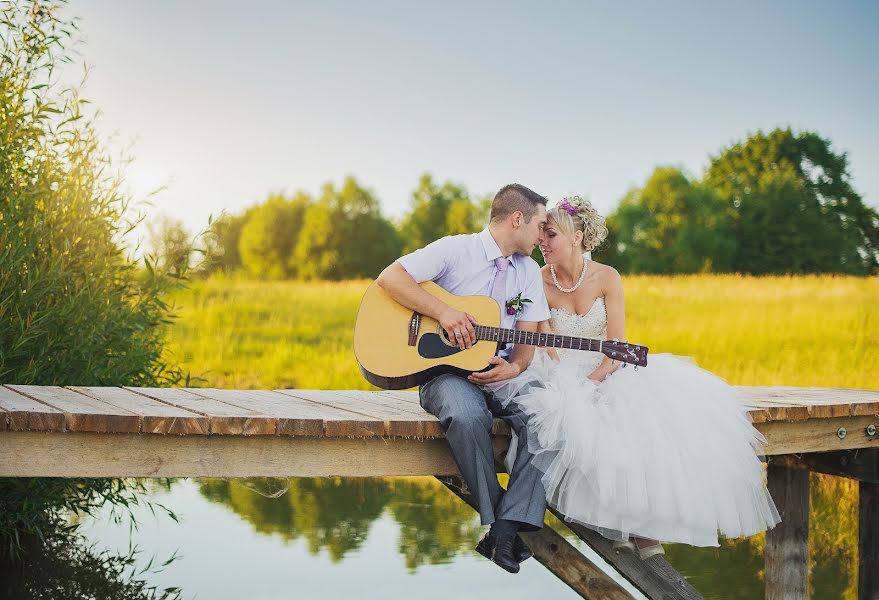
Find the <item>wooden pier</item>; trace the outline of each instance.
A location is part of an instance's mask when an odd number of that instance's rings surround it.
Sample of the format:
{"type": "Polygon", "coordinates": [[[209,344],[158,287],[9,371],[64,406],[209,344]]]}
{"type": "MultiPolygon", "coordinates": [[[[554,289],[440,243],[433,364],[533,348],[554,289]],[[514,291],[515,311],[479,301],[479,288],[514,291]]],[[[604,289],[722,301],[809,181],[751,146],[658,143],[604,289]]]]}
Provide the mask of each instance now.
{"type": "MultiPolygon", "coordinates": [[[[0,477],[140,477],[373,476],[420,475],[439,476],[450,490],[469,500],[436,419],[421,409],[416,392],[324,390],[229,390],[194,388],[51,387],[0,385],[0,477]]],[[[768,442],[768,484],[784,521],[766,536],[766,599],[808,599],[808,532],[809,470],[847,477],[860,481],[859,599],[879,599],[879,429],[879,391],[815,388],[739,387],[741,401],[768,442]]],[[[537,559],[585,598],[623,598],[629,595],[555,532],[548,529],[528,536],[537,559]]],[[[633,585],[649,598],[700,598],[699,594],[660,556],[643,561],[613,552],[608,542],[584,527],[570,528],[633,585]]],[[[497,419],[492,427],[496,454],[501,459],[508,443],[509,430],[497,419]]]]}

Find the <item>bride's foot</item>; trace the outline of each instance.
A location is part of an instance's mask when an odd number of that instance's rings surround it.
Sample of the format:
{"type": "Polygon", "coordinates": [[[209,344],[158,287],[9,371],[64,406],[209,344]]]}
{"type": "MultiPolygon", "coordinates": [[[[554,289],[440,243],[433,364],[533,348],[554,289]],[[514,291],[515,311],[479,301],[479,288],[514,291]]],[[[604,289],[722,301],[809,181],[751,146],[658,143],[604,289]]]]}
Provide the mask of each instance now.
{"type": "Polygon", "coordinates": [[[634,545],[636,546],[638,555],[640,559],[645,560],[653,556],[665,554],[662,545],[656,540],[641,538],[634,538],[634,545]]]}
{"type": "Polygon", "coordinates": [[[636,553],[637,548],[634,542],[628,539],[625,540],[615,541],[612,546],[613,551],[620,553],[636,553]]]}

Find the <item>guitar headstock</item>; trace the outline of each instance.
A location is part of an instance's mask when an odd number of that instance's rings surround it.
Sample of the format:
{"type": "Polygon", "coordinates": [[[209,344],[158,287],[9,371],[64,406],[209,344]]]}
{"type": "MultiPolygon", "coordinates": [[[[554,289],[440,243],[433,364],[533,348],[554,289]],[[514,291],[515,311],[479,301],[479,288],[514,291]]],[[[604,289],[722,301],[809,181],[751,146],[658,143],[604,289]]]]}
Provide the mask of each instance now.
{"type": "Polygon", "coordinates": [[[647,365],[647,359],[648,349],[646,346],[613,340],[602,341],[602,353],[615,360],[643,367],[647,365]]]}

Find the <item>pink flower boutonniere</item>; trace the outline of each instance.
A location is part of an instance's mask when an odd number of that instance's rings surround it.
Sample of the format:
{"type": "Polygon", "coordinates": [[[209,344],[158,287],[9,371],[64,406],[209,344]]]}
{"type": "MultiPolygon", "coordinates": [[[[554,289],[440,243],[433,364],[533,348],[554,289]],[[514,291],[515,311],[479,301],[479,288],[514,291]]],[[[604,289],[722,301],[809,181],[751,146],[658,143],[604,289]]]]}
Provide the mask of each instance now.
{"type": "Polygon", "coordinates": [[[525,303],[530,303],[533,301],[526,298],[522,298],[522,292],[506,301],[506,310],[508,315],[513,316],[518,316],[525,308],[525,303]]]}

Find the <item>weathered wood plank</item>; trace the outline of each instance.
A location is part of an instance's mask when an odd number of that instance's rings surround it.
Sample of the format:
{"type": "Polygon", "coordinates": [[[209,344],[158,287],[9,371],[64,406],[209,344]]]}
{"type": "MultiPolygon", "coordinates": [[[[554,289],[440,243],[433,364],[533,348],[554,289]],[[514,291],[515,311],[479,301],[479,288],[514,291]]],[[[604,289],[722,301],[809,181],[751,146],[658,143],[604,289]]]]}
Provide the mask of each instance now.
{"type": "MultiPolygon", "coordinates": [[[[593,563],[558,533],[548,526],[538,531],[520,533],[534,554],[534,558],[583,598],[598,600],[629,600],[633,597],[609,575],[593,563]]],[[[478,510],[473,496],[467,489],[461,477],[440,477],[439,480],[453,493],[474,509],[478,510]]]]}
{"type": "MultiPolygon", "coordinates": [[[[428,435],[428,431],[435,436],[435,430],[424,417],[392,408],[366,402],[360,399],[338,394],[333,391],[321,390],[274,390],[280,393],[310,401],[326,406],[342,409],[384,421],[385,425],[385,431],[384,435],[406,437],[420,437],[428,435]]],[[[327,422],[327,435],[347,436],[357,434],[349,429],[344,422],[332,423],[339,430],[331,429],[331,424],[327,422]]]]}
{"type": "Polygon", "coordinates": [[[273,416],[259,413],[220,401],[200,396],[179,388],[147,388],[125,387],[130,391],[174,406],[207,415],[210,425],[210,433],[228,435],[274,435],[277,430],[277,419],[273,416]]]}
{"type": "Polygon", "coordinates": [[[412,414],[421,417],[433,417],[418,405],[379,392],[358,390],[333,390],[332,394],[345,396],[398,411],[412,414]]]}
{"type": "Polygon", "coordinates": [[[64,417],[64,428],[68,431],[115,433],[140,432],[140,416],[130,411],[126,410],[66,388],[54,386],[8,385],[9,389],[30,397],[63,413],[64,417]]]}
{"type": "Polygon", "coordinates": [[[429,475],[459,474],[445,439],[362,438],[320,438],[301,436],[254,436],[208,435],[172,436],[137,434],[66,433],[7,431],[0,434],[0,477],[283,477],[429,475]]]}
{"type": "Polygon", "coordinates": [[[879,427],[877,417],[850,417],[788,421],[771,421],[754,425],[766,438],[768,443],[765,449],[767,455],[808,453],[809,452],[824,452],[858,448],[879,447],[879,436],[868,436],[865,429],[871,424],[879,427]],[[844,438],[838,437],[839,428],[844,428],[846,433],[844,438]]]}
{"type": "Polygon", "coordinates": [[[858,572],[858,599],[863,600],[879,600],[879,484],[861,481],[859,485],[859,529],[858,537],[859,541],[858,572]]]}
{"type": "Polygon", "coordinates": [[[805,600],[809,597],[808,586],[809,478],[809,471],[770,465],[768,469],[768,489],[773,498],[781,516],[782,522],[766,533],[765,558],[765,600],[805,600]]]}
{"type": "Polygon", "coordinates": [[[191,393],[237,405],[256,411],[270,413],[277,418],[277,434],[285,435],[326,436],[328,428],[331,434],[335,426],[326,423],[344,423],[348,431],[356,431],[355,437],[368,437],[385,434],[384,420],[371,419],[356,413],[322,405],[299,398],[267,390],[230,390],[211,388],[187,388],[191,393]]]}
{"type": "Polygon", "coordinates": [[[4,411],[3,415],[4,421],[0,431],[6,429],[28,431],[64,431],[64,416],[62,412],[21,394],[5,386],[0,386],[0,408],[4,411]]]}
{"type": "Polygon", "coordinates": [[[72,386],[68,388],[139,415],[141,419],[141,432],[146,433],[185,435],[188,434],[209,434],[209,420],[207,416],[187,410],[138,394],[126,389],[117,387],[85,387],[72,386]]]}

